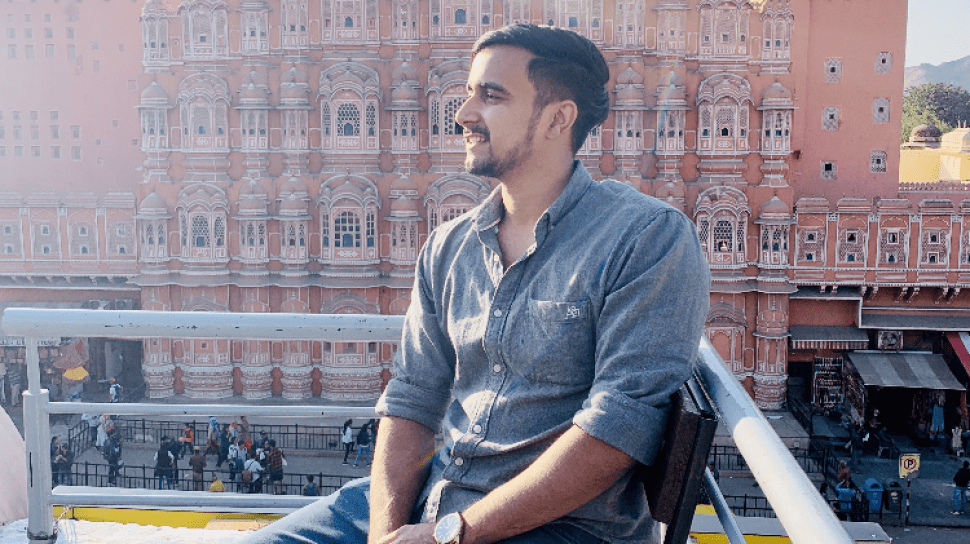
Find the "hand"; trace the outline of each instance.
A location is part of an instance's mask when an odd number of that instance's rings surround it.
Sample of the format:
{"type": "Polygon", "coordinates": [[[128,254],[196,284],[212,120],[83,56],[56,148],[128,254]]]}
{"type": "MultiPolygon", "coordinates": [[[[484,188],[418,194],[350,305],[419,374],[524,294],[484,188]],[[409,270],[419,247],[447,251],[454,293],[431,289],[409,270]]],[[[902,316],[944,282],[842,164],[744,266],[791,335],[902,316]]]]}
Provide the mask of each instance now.
{"type": "Polygon", "coordinates": [[[436,544],[433,536],[436,523],[423,523],[425,524],[409,525],[403,526],[380,539],[377,544],[436,544]]]}

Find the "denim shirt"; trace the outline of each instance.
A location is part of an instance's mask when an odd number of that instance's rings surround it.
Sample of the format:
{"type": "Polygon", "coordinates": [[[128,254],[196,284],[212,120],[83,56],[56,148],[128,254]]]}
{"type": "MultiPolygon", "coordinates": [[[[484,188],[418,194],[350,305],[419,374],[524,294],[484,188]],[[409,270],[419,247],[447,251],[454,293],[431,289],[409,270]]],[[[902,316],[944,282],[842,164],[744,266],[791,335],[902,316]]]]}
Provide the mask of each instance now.
{"type": "MultiPolygon", "coordinates": [[[[646,465],[653,461],[661,443],[672,393],[689,377],[709,305],[709,271],[692,222],[677,210],[616,181],[595,182],[578,160],[566,188],[535,224],[535,244],[505,271],[496,232],[505,209],[498,188],[480,206],[434,230],[418,259],[412,296],[391,380],[378,403],[378,414],[412,420],[443,433],[444,443],[432,460],[431,472],[418,504],[422,521],[433,521],[448,513],[463,510],[521,472],[573,424],[646,465]]],[[[561,520],[608,542],[654,542],[658,536],[640,483],[631,470],[606,491],[561,520]]]]}

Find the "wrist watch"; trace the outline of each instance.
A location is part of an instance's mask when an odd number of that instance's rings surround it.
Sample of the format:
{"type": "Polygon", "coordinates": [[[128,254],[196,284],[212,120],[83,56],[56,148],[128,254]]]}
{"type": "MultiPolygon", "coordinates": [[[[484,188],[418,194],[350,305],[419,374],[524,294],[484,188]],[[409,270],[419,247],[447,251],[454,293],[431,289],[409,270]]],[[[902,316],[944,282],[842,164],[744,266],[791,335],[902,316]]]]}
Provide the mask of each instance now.
{"type": "Polygon", "coordinates": [[[455,512],[445,516],[439,520],[434,530],[433,536],[437,544],[458,544],[464,528],[464,521],[460,513],[455,512]]]}

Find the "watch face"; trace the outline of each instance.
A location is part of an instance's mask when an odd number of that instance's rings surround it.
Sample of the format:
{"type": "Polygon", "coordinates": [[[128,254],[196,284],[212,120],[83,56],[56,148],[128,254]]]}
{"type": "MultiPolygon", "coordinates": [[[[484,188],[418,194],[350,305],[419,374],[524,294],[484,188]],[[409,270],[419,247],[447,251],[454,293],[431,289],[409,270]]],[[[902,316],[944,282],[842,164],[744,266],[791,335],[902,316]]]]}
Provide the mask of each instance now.
{"type": "Polygon", "coordinates": [[[456,513],[452,513],[447,515],[440,520],[436,526],[434,533],[434,538],[439,544],[443,544],[455,541],[459,536],[462,526],[462,521],[460,515],[456,513]]]}

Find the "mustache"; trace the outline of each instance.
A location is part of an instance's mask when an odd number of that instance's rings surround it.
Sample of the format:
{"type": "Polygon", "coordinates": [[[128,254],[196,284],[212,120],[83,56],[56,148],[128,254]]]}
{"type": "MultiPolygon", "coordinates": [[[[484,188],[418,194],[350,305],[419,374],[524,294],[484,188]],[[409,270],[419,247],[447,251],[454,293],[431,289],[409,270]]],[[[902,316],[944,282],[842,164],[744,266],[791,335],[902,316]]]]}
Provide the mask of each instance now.
{"type": "Polygon", "coordinates": [[[490,136],[488,129],[483,125],[468,125],[470,126],[464,127],[463,134],[466,137],[475,134],[479,134],[485,137],[486,140],[488,140],[490,136]]]}

